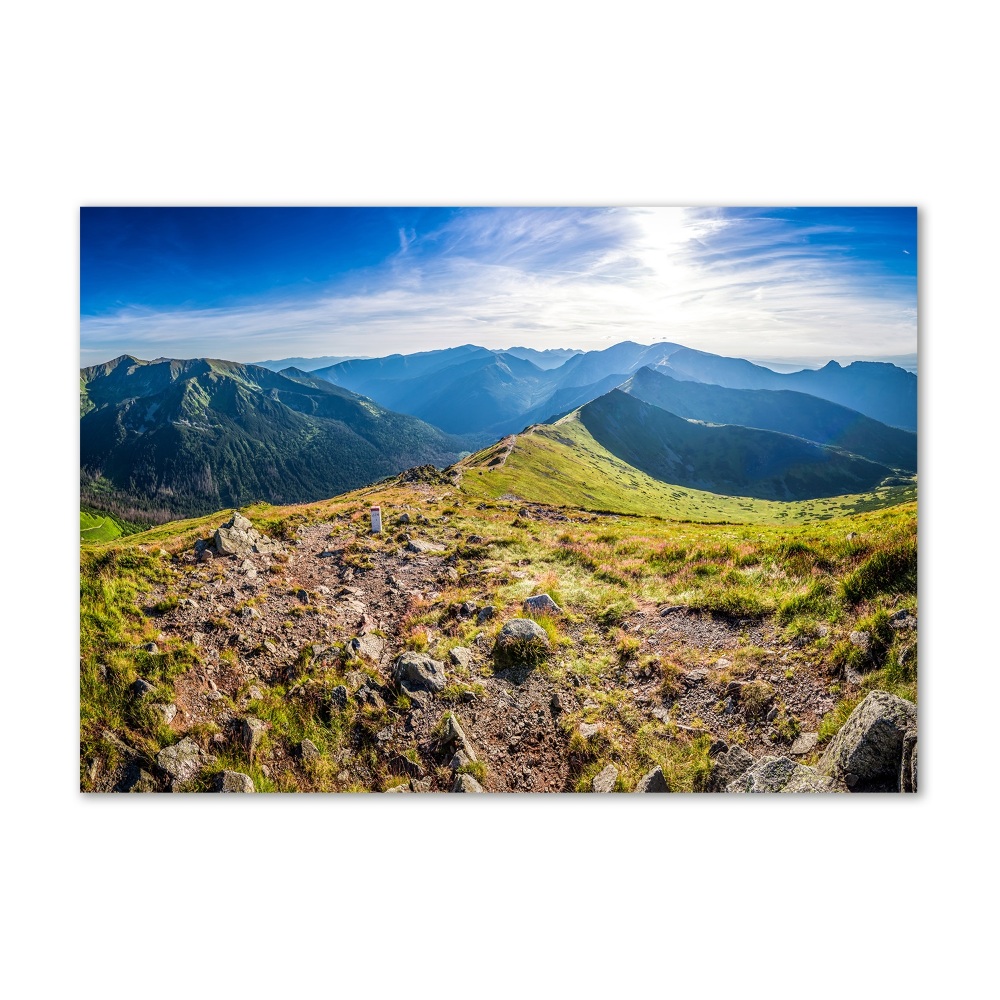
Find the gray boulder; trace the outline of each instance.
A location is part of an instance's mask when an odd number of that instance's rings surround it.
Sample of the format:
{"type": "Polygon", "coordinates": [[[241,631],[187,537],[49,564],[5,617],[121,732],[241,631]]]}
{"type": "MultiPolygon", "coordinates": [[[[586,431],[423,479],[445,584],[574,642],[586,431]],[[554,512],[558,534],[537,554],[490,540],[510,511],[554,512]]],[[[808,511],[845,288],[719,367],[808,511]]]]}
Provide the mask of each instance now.
{"type": "Polygon", "coordinates": [[[254,528],[249,520],[238,513],[234,513],[231,520],[216,530],[214,538],[215,551],[220,555],[244,558],[253,553],[268,554],[283,551],[283,545],[262,534],[254,528]]]}
{"type": "Polygon", "coordinates": [[[216,778],[214,790],[220,793],[254,793],[255,789],[251,777],[244,773],[225,770],[216,778]]]}
{"type": "Polygon", "coordinates": [[[798,756],[804,755],[813,751],[818,744],[818,734],[815,732],[807,732],[798,736],[792,744],[789,752],[793,755],[798,756]]]}
{"type": "Polygon", "coordinates": [[[470,668],[472,661],[472,651],[466,647],[455,647],[449,651],[449,657],[452,663],[457,666],[466,669],[470,668]]]}
{"type": "Polygon", "coordinates": [[[445,547],[435,543],[421,540],[411,539],[406,546],[406,550],[412,552],[420,554],[437,553],[445,551],[445,547]]]}
{"type": "Polygon", "coordinates": [[[483,793],[484,789],[471,774],[461,773],[456,776],[455,782],[451,790],[454,793],[483,793]]]}
{"type": "Polygon", "coordinates": [[[409,687],[436,692],[442,691],[446,685],[446,678],[444,664],[423,653],[413,652],[405,652],[398,657],[393,668],[394,676],[397,682],[406,682],[409,687]]]}
{"type": "Polygon", "coordinates": [[[503,649],[515,646],[520,643],[537,644],[538,647],[546,650],[550,648],[550,644],[547,633],[535,622],[529,619],[517,618],[507,622],[497,635],[497,646],[503,649]]]}
{"type": "Polygon", "coordinates": [[[913,703],[883,691],[872,691],[854,710],[827,748],[817,766],[820,773],[847,784],[855,791],[900,791],[905,737],[912,731],[915,739],[917,724],[917,710],[913,703]]]}
{"type": "Polygon", "coordinates": [[[542,614],[561,613],[562,610],[556,602],[547,594],[542,594],[527,598],[523,603],[524,610],[528,613],[535,614],[542,614]]]}
{"type": "Polygon", "coordinates": [[[786,757],[765,756],[757,760],[755,764],[727,786],[727,791],[731,793],[765,793],[788,792],[833,791],[833,782],[817,773],[814,769],[805,767],[786,757]]]}
{"type": "Polygon", "coordinates": [[[470,762],[477,762],[477,757],[465,733],[454,714],[449,713],[444,724],[441,741],[446,746],[453,746],[466,755],[470,762]]]}
{"type": "Polygon", "coordinates": [[[267,727],[266,722],[254,717],[244,717],[237,721],[237,730],[240,741],[251,758],[254,756],[266,731],[267,727]]]}
{"type": "Polygon", "coordinates": [[[904,737],[902,763],[900,777],[900,790],[904,792],[917,792],[917,734],[915,729],[907,732],[904,737]]]}
{"type": "Polygon", "coordinates": [[[744,749],[737,745],[732,745],[726,752],[718,754],[714,759],[711,775],[708,784],[709,790],[713,792],[725,792],[728,786],[753,766],[754,758],[744,749]]]}
{"type": "Polygon", "coordinates": [[[619,774],[618,770],[613,763],[609,763],[593,778],[592,785],[592,791],[596,793],[612,793],[619,774]]]}
{"type": "Polygon", "coordinates": [[[204,766],[212,760],[202,752],[197,743],[191,737],[185,737],[177,743],[167,747],[160,751],[157,756],[157,765],[165,772],[172,782],[178,784],[194,778],[204,766]]]}
{"type": "Polygon", "coordinates": [[[636,793],[665,793],[670,791],[662,771],[661,767],[657,766],[649,772],[640,780],[635,789],[636,793]]]}

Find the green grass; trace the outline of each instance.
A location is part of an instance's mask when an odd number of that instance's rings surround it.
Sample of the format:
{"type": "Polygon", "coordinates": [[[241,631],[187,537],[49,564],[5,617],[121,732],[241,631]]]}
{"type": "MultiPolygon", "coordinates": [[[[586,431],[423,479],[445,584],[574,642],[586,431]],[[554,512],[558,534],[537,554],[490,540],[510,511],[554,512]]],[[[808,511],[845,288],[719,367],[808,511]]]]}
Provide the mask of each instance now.
{"type": "Polygon", "coordinates": [[[916,487],[912,485],[879,489],[869,493],[789,503],[720,495],[660,482],[618,459],[593,438],[574,413],[551,425],[537,426],[519,436],[505,465],[491,469],[487,463],[490,452],[482,452],[459,464],[463,471],[463,491],[474,497],[496,499],[508,493],[538,502],[602,511],[653,515],[681,520],[745,523],[799,523],[873,510],[915,499],[916,487]]]}
{"type": "Polygon", "coordinates": [[[80,532],[81,542],[85,543],[110,541],[122,535],[123,531],[121,525],[110,516],[80,511],[80,532]]]}

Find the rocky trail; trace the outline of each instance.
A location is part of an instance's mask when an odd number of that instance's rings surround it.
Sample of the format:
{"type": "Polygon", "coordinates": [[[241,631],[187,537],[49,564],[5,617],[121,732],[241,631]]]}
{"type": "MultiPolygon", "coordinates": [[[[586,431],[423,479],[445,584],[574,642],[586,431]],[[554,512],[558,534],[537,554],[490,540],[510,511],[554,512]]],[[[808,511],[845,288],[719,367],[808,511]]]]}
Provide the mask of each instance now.
{"type": "MultiPolygon", "coordinates": [[[[577,790],[590,741],[600,741],[610,697],[623,700],[619,712],[635,731],[647,726],[683,741],[710,740],[711,773],[704,791],[845,790],[859,784],[882,789],[892,768],[901,786],[906,744],[915,763],[915,714],[896,705],[880,706],[897,720],[871,779],[828,762],[832,746],[820,758],[815,729],[834,704],[827,679],[804,665],[768,622],[719,618],[680,606],[639,605],[620,626],[641,653],[594,677],[497,656],[508,629],[521,630],[512,640],[549,642],[531,617],[535,611],[559,610],[544,593],[527,601],[521,617],[501,616],[489,603],[491,578],[511,569],[488,557],[459,575],[449,545],[483,545],[487,540],[431,521],[414,506],[392,512],[383,544],[372,548],[366,522],[345,514],[299,527],[282,542],[264,537],[239,515],[172,559],[173,578],[149,595],[159,633],[153,650],[191,642],[198,662],[173,679],[173,701],[154,706],[179,739],[145,768],[126,764],[103,778],[102,790],[187,790],[215,759],[246,758],[281,789],[508,792],[577,790]],[[267,738],[287,705],[313,705],[340,737],[323,748],[310,738],[267,738]],[[790,712],[802,725],[778,748],[780,726],[790,712]],[[481,596],[454,603],[447,594],[459,590],[481,596]],[[651,669],[653,660],[681,666],[651,669]]],[[[227,769],[212,778],[217,791],[253,791],[253,781],[243,770],[227,769]]],[[[592,780],[595,791],[614,791],[620,769],[610,762],[592,780]]],[[[518,515],[537,520],[568,520],[563,512],[533,504],[518,515]]],[[[637,790],[668,790],[663,774],[656,767],[638,782],[637,790]]],[[[584,640],[585,623],[573,621],[564,628],[574,643],[584,640]]],[[[861,728],[864,739],[873,727],[884,737],[882,720],[861,728]]]]}

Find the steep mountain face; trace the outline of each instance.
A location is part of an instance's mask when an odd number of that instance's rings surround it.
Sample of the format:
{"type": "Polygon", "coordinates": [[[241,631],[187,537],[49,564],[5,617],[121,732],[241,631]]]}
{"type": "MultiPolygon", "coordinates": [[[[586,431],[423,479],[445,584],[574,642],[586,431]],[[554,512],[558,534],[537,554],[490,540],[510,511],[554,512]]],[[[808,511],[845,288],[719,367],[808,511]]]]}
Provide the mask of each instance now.
{"type": "Polygon", "coordinates": [[[97,480],[131,501],[184,515],[265,499],[288,504],[326,498],[420,464],[448,465],[461,454],[463,443],[410,416],[394,413],[305,372],[274,373],[264,368],[208,359],[145,361],[126,357],[81,371],[81,400],[90,404],[81,417],[81,474],[85,482],[97,480]]]}
{"type": "Polygon", "coordinates": [[[915,434],[877,422],[858,412],[806,393],[786,390],[755,390],[729,389],[713,384],[677,380],[660,369],[646,368],[640,369],[621,387],[623,391],[680,417],[715,423],[740,425],[791,434],[822,444],[832,445],[879,463],[909,471],[917,470],[917,439],[915,434]]]}
{"type": "Polygon", "coordinates": [[[578,418],[598,443],[623,461],[660,481],[715,493],[774,500],[799,500],[872,491],[894,473],[886,466],[787,434],[733,425],[712,426],[690,422],[617,389],[581,407],[578,418]]]}

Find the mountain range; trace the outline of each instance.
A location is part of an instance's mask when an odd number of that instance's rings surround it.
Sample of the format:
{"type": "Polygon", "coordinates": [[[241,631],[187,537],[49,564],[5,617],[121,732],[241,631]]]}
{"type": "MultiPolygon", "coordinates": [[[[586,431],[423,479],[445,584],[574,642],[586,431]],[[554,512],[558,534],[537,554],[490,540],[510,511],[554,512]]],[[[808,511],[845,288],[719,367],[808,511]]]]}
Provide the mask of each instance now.
{"type": "Polygon", "coordinates": [[[210,359],[145,361],[126,356],[81,371],[80,463],[84,495],[96,506],[105,507],[109,495],[141,509],[165,509],[175,515],[194,514],[261,499],[289,503],[325,498],[396,473],[415,464],[449,465],[465,451],[463,442],[408,415],[396,413],[296,368],[279,374],[262,367],[210,359]]]}
{"type": "Polygon", "coordinates": [[[821,369],[779,373],[744,360],[719,356],[670,343],[647,345],[624,342],[603,350],[575,354],[556,367],[543,368],[534,360],[511,351],[499,352],[471,345],[404,356],[348,361],[315,370],[313,374],[393,409],[412,414],[451,433],[479,434],[481,444],[499,435],[515,432],[530,424],[555,418],[619,385],[640,369],[648,366],[679,381],[711,384],[733,389],[801,392],[833,402],[890,426],[915,432],[917,424],[917,376],[886,363],[856,362],[844,367],[832,361],[821,369]]]}
{"type": "Polygon", "coordinates": [[[591,446],[656,482],[718,495],[784,502],[873,492],[887,482],[909,480],[918,467],[916,434],[871,415],[890,413],[899,424],[916,423],[916,377],[890,365],[862,362],[782,375],[740,359],[725,358],[671,344],[642,345],[625,342],[599,352],[492,351],[472,345],[407,355],[346,360],[311,372],[292,365],[281,370],[210,359],[142,361],[128,355],[81,371],[81,502],[138,522],[199,513],[258,500],[280,503],[310,502],[357,488],[416,465],[446,466],[499,438],[537,424],[557,424],[570,413],[591,446]]]}

